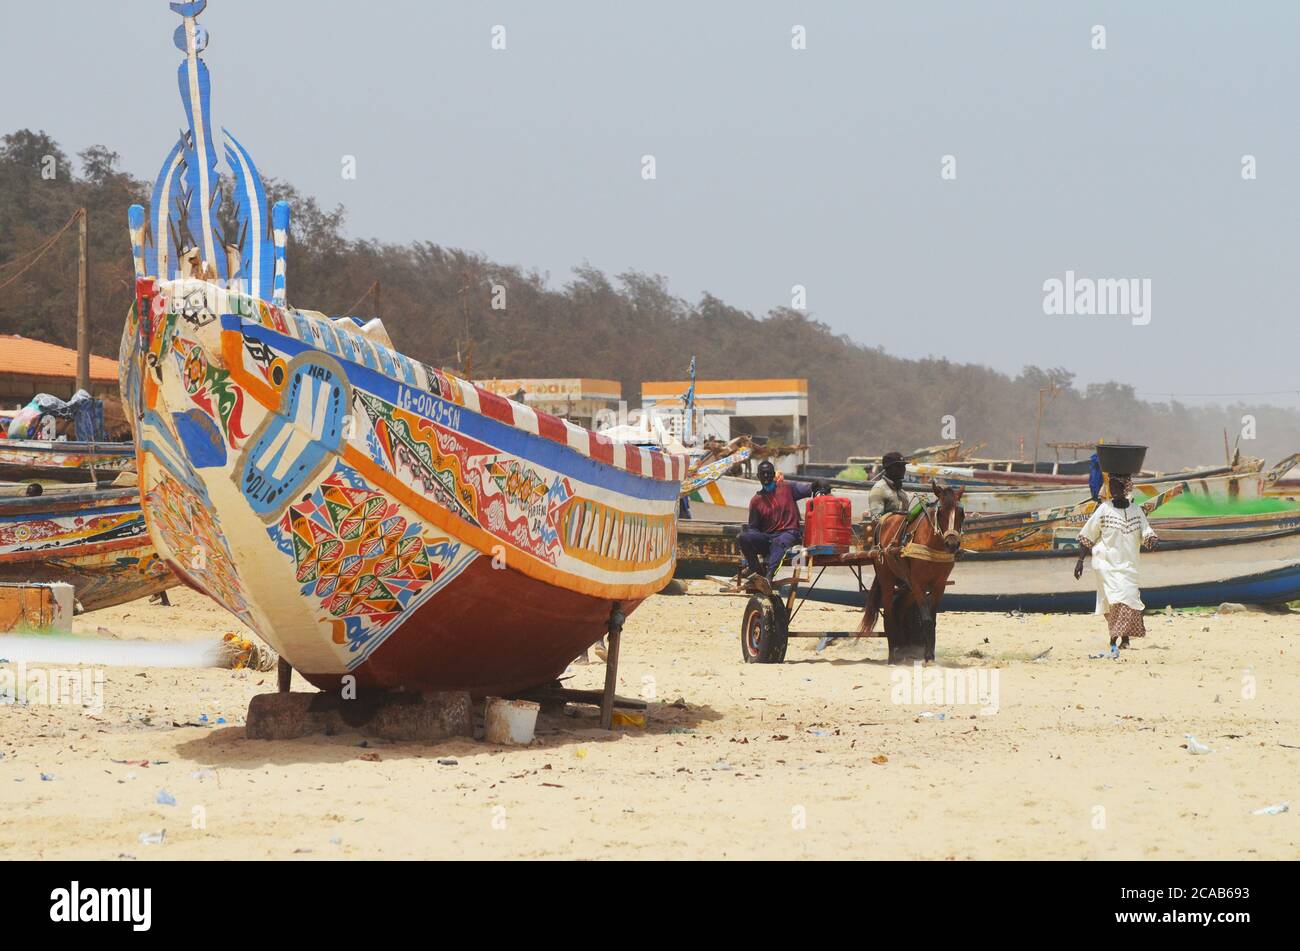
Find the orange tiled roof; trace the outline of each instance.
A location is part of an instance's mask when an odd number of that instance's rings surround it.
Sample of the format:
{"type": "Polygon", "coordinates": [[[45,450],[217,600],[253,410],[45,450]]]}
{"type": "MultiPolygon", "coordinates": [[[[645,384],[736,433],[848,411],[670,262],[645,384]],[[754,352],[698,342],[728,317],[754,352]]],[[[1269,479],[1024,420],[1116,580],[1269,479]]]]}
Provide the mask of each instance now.
{"type": "MultiPolygon", "coordinates": [[[[0,334],[0,374],[13,374],[37,377],[59,377],[76,378],[77,351],[72,349],[15,335],[0,334]]],[[[90,376],[93,381],[116,381],[118,377],[118,361],[92,354],[90,358],[90,376]]]]}

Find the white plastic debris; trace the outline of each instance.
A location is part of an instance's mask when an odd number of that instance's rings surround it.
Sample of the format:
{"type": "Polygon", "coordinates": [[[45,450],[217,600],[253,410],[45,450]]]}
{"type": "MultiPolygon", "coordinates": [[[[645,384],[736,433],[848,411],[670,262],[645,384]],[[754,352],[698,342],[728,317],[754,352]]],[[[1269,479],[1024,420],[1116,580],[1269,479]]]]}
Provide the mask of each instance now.
{"type": "Polygon", "coordinates": [[[1277,815],[1289,812],[1289,802],[1284,802],[1253,810],[1252,815],[1277,815]]]}

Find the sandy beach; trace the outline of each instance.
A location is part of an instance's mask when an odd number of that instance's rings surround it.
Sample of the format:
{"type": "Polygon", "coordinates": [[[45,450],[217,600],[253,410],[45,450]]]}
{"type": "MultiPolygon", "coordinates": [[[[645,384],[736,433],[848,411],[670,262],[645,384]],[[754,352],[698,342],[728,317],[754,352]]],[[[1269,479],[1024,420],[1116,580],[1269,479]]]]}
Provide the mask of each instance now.
{"type": "MultiPolygon", "coordinates": [[[[743,599],[694,593],[652,598],[628,621],[620,670],[622,696],[654,695],[646,729],[598,730],[592,710],[542,715],[533,747],[507,748],[466,740],[431,746],[340,736],[277,742],[245,740],[242,724],[250,696],[275,689],[275,675],[213,669],[105,668],[103,711],[92,717],[70,707],[35,704],[0,707],[0,857],[69,859],[616,858],[1295,859],[1300,852],[1297,811],[1255,816],[1254,810],[1300,799],[1300,615],[1185,613],[1147,617],[1149,636],[1116,659],[1088,657],[1105,649],[1103,622],[1091,616],[942,615],[937,670],[996,687],[981,704],[931,703],[907,694],[915,672],[886,667],[884,640],[840,642],[817,654],[815,639],[793,639],[784,665],[742,664],[737,633],[743,599]],[[1188,732],[1214,752],[1193,756],[1185,746],[1188,732]],[[166,831],[161,844],[142,844],[140,836],[166,831]],[[161,789],[177,803],[158,804],[161,789]]],[[[78,618],[76,634],[114,640],[212,639],[239,626],[197,593],[176,591],[171,609],[140,602],[78,618]]],[[[795,629],[846,629],[857,624],[854,612],[808,604],[795,629]]],[[[575,666],[570,686],[599,688],[605,667],[575,666]]]]}

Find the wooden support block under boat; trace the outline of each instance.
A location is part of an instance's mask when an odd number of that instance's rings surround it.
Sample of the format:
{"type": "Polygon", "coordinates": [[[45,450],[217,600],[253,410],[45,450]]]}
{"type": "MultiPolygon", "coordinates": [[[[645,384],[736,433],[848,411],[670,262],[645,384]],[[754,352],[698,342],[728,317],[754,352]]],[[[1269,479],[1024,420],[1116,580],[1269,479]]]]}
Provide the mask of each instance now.
{"type": "Polygon", "coordinates": [[[347,700],[334,693],[269,693],[256,695],[250,703],[246,723],[246,737],[250,739],[284,740],[319,734],[327,735],[354,732],[389,740],[432,743],[452,738],[473,736],[473,708],[468,691],[441,692],[388,692],[347,700]]]}
{"type": "Polygon", "coordinates": [[[49,633],[70,633],[72,614],[72,587],[65,584],[0,584],[0,632],[15,631],[49,633]]]}

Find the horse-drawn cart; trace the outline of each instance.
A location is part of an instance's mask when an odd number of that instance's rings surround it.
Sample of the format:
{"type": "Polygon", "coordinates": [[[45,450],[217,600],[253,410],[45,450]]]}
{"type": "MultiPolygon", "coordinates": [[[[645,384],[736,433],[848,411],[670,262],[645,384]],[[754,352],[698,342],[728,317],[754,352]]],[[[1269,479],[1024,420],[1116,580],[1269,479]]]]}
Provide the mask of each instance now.
{"type": "Polygon", "coordinates": [[[816,638],[827,643],[834,639],[885,636],[885,632],[867,635],[854,631],[791,631],[790,626],[801,609],[807,596],[816,586],[827,568],[845,568],[855,576],[864,599],[868,588],[863,581],[863,568],[874,566],[879,556],[877,549],[851,549],[847,552],[831,546],[793,548],[787,555],[790,574],[778,577],[769,584],[763,579],[751,578],[739,586],[724,588],[727,593],[749,594],[741,627],[742,657],[746,663],[780,663],[784,661],[789,637],[816,638]]]}
{"type": "MultiPolygon", "coordinates": [[[[789,637],[817,637],[825,644],[835,639],[882,636],[889,639],[889,664],[916,659],[933,662],[935,655],[935,618],[958,551],[964,514],[959,503],[963,490],[939,486],[932,484],[935,498],[909,518],[898,516],[862,536],[872,542],[868,548],[854,542],[849,531],[839,532],[844,543],[797,546],[788,550],[770,581],[757,574],[723,589],[725,593],[750,594],[741,627],[742,657],[746,663],[779,663],[784,660],[789,637]],[[865,615],[860,631],[792,631],[790,627],[802,606],[828,569],[851,573],[861,594],[865,615]],[[884,634],[874,635],[872,630],[878,615],[884,616],[884,634]],[[864,581],[864,568],[872,568],[871,585],[864,581]],[[791,573],[781,576],[786,563],[791,573]]],[[[847,579],[842,575],[833,583],[842,590],[847,579]]]]}
{"type": "Polygon", "coordinates": [[[873,566],[877,555],[874,551],[852,550],[846,553],[811,548],[793,550],[790,575],[777,579],[768,586],[771,594],[760,590],[764,582],[748,581],[741,590],[751,593],[744,612],[741,631],[742,656],[746,663],[780,663],[784,661],[789,637],[816,637],[827,643],[834,639],[864,636],[855,631],[792,632],[789,628],[802,607],[807,594],[814,588],[826,569],[832,566],[849,568],[855,575],[864,598],[867,590],[862,581],[862,569],[866,566],[873,566]]]}

